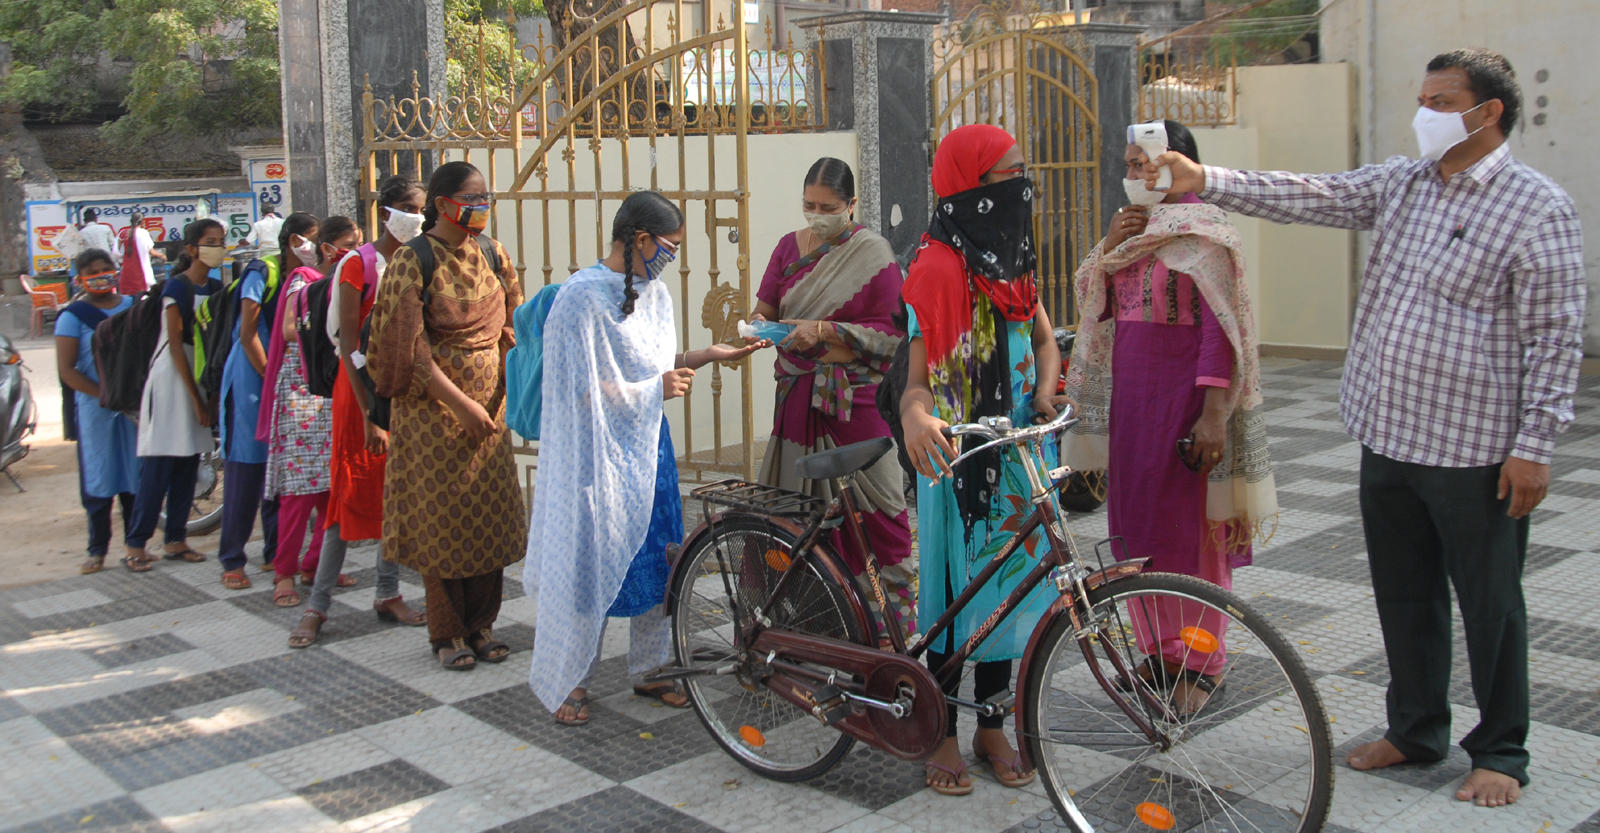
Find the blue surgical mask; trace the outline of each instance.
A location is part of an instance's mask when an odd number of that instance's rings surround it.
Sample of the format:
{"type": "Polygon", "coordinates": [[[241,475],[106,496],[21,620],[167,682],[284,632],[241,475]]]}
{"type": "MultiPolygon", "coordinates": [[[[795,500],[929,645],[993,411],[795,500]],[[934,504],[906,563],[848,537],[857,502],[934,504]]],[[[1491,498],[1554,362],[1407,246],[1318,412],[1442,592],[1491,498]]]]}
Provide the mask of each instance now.
{"type": "Polygon", "coordinates": [[[652,238],[656,244],[656,251],[644,264],[649,279],[653,280],[659,277],[666,267],[676,259],[676,251],[668,248],[666,244],[658,238],[652,238]]]}

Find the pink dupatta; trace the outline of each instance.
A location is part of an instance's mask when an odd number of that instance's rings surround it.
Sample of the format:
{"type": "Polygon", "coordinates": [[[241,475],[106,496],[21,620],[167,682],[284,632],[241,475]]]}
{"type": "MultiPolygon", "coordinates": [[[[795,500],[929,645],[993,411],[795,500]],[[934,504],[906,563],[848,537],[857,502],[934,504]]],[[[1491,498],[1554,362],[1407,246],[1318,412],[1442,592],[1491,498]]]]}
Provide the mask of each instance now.
{"type": "Polygon", "coordinates": [[[283,291],[276,309],[275,320],[271,329],[255,438],[263,443],[269,441],[273,431],[273,418],[275,413],[277,381],[288,345],[282,334],[282,327],[287,310],[293,305],[299,292],[304,286],[296,287],[295,282],[298,275],[307,284],[324,276],[313,267],[301,266],[290,272],[284,280],[283,291]]]}

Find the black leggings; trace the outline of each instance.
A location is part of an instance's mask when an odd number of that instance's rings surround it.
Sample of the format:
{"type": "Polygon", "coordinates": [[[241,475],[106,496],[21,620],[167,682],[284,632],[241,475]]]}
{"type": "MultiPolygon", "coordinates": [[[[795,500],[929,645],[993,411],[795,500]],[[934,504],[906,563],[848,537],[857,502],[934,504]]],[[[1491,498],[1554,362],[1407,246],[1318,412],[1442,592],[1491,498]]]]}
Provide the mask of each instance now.
{"type": "MultiPolygon", "coordinates": [[[[982,702],[994,695],[1008,690],[1012,673],[1012,664],[1010,660],[977,662],[974,679],[974,700],[982,702]]],[[[936,678],[951,655],[930,650],[926,654],[927,665],[936,678]]],[[[943,682],[942,689],[947,697],[958,696],[963,669],[957,668],[948,681],[943,682]]],[[[977,718],[979,729],[1001,729],[1005,722],[1005,715],[981,716],[977,718]]],[[[947,738],[957,737],[957,725],[958,707],[953,704],[947,704],[947,738]]]]}

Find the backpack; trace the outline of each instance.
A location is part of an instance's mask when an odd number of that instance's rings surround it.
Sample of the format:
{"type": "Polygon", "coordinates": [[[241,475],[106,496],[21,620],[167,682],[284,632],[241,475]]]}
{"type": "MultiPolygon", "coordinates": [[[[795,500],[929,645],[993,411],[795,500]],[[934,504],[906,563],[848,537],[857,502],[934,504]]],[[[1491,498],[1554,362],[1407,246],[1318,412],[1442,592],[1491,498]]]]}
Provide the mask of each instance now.
{"type": "MultiPolygon", "coordinates": [[[[405,244],[416,254],[421,278],[420,300],[425,323],[427,306],[430,299],[429,287],[436,268],[436,263],[431,246],[425,234],[420,234],[405,244]]],[[[371,376],[367,363],[363,362],[356,372],[359,380],[367,392],[370,400],[369,421],[385,431],[389,430],[391,407],[390,399],[376,394],[376,383],[371,376]]],[[[487,263],[505,288],[505,284],[501,269],[502,265],[492,238],[480,234],[474,237],[487,263]]],[[[361,326],[359,342],[362,355],[366,356],[370,350],[371,315],[361,326]]]]}
{"type": "Polygon", "coordinates": [[[277,292],[280,284],[278,258],[265,260],[252,260],[239,275],[220,292],[212,294],[197,306],[195,317],[195,358],[192,369],[198,386],[213,397],[220,393],[227,359],[237,341],[234,336],[242,305],[240,297],[244,276],[253,271],[262,272],[267,280],[261,303],[261,314],[269,321],[274,320],[277,292]]]}
{"type": "Polygon", "coordinates": [[[332,397],[337,381],[340,359],[337,349],[327,336],[330,296],[337,284],[337,272],[309,283],[295,298],[294,318],[297,338],[300,345],[303,371],[309,391],[315,396],[332,397]]]}
{"type": "MultiPolygon", "coordinates": [[[[92,331],[109,316],[105,311],[84,300],[79,300],[67,305],[61,312],[71,314],[92,331]]],[[[68,441],[79,441],[76,421],[76,402],[75,391],[62,381],[63,427],[64,439],[68,441]]]]}
{"type": "Polygon", "coordinates": [[[164,283],[152,288],[136,299],[131,307],[108,318],[97,325],[91,344],[100,384],[100,402],[102,407],[114,411],[137,413],[140,409],[143,390],[149,374],[150,364],[160,338],[163,319],[163,307],[160,289],[164,283]]]}
{"type": "Polygon", "coordinates": [[[535,297],[518,307],[513,316],[516,345],[509,352],[506,359],[506,421],[508,426],[524,439],[539,440],[542,411],[542,343],[544,326],[561,284],[553,284],[543,288],[535,297]]]}

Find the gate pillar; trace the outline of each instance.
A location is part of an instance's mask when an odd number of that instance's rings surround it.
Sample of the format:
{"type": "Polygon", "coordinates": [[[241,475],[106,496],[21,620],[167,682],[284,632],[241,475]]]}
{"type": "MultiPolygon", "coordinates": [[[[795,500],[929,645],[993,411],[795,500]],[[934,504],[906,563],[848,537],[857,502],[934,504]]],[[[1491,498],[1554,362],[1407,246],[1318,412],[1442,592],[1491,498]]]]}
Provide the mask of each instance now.
{"type": "Polygon", "coordinates": [[[364,139],[361,102],[365,84],[370,80],[373,95],[380,99],[443,98],[446,64],[443,0],[279,0],[283,120],[292,207],[324,217],[333,214],[357,215],[359,177],[358,154],[364,139]]]}
{"type": "MultiPolygon", "coordinates": [[[[860,205],[857,221],[883,235],[902,259],[909,257],[931,217],[929,125],[930,121],[929,86],[932,73],[932,41],[936,27],[944,21],[941,15],[900,12],[858,11],[818,17],[824,47],[826,90],[809,90],[813,100],[826,100],[830,130],[853,130],[858,134],[859,160],[856,172],[860,205]]],[[[817,29],[808,27],[808,48],[816,49],[817,29]]]]}
{"type": "Polygon", "coordinates": [[[1138,37],[1147,27],[1122,24],[1087,23],[1069,28],[1082,36],[1084,42],[1092,51],[1092,68],[1098,82],[1098,115],[1101,133],[1100,200],[1101,235],[1105,233],[1111,219],[1126,200],[1121,181],[1126,176],[1121,154],[1126,146],[1126,127],[1136,122],[1139,85],[1138,37]]]}

